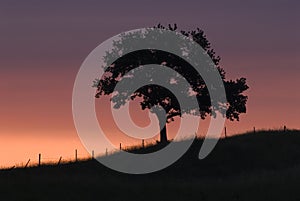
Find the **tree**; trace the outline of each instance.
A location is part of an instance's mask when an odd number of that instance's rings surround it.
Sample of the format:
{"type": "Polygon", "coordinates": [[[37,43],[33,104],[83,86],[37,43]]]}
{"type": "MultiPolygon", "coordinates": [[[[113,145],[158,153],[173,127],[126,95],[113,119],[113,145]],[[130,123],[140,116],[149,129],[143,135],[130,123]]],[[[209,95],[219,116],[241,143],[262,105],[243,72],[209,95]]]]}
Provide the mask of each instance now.
{"type": "MultiPolygon", "coordinates": [[[[149,49],[145,49],[129,53],[113,62],[113,63],[106,68],[106,75],[104,76],[96,82],[97,91],[96,98],[98,98],[102,95],[108,95],[112,94],[117,83],[122,79],[131,79],[130,76],[125,78],[123,76],[133,69],[146,64],[155,64],[164,65],[173,69],[184,77],[189,83],[199,103],[199,110],[195,111],[195,108],[189,108],[183,111],[180,107],[179,103],[174,94],[167,89],[161,86],[153,84],[144,86],[135,91],[133,94],[120,93],[111,99],[115,104],[114,107],[118,108],[125,104],[127,101],[136,99],[136,98],[141,96],[142,100],[140,103],[142,109],[151,109],[158,116],[159,120],[163,119],[167,121],[160,121],[161,130],[160,133],[160,143],[167,143],[168,141],[167,137],[166,124],[174,121],[174,117],[187,113],[200,116],[203,120],[209,115],[214,115],[211,104],[208,88],[202,78],[192,66],[183,59],[171,53],[159,50],[149,49]],[[165,114],[160,111],[162,110],[153,109],[157,104],[165,110],[165,114]],[[161,114],[167,115],[163,118],[162,118],[161,114]]],[[[214,50],[201,29],[197,28],[196,30],[188,31],[179,31],[185,36],[190,38],[204,49],[211,59],[217,68],[222,79],[225,87],[227,99],[226,108],[227,106],[226,118],[232,121],[236,120],[239,121],[239,115],[242,113],[246,113],[246,108],[247,96],[243,94],[248,88],[246,82],[246,78],[241,78],[227,81],[225,78],[225,70],[220,65],[220,57],[216,55],[214,50]]],[[[165,27],[160,24],[154,28],[176,31],[177,25],[165,27]]]]}

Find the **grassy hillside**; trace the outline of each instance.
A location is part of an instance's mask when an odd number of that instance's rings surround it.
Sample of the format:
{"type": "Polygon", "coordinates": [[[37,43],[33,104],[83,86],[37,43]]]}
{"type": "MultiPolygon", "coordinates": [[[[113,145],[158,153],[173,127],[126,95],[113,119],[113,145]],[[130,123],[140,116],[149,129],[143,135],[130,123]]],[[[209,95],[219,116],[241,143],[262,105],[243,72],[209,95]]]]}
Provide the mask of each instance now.
{"type": "MultiPolygon", "coordinates": [[[[290,200],[300,200],[300,147],[300,131],[289,131],[284,133],[279,131],[262,131],[255,133],[242,135],[220,140],[211,154],[203,160],[198,160],[198,155],[202,140],[196,140],[186,154],[178,161],[168,168],[155,173],[144,175],[129,175],[116,172],[105,167],[93,160],[65,164],[58,166],[46,166],[24,169],[4,170],[0,171],[0,200],[7,201],[13,200],[18,201],[48,201],[58,200],[69,201],[124,200],[157,200],[161,201],[168,200],[228,200],[263,201],[290,200]]],[[[160,149],[155,145],[144,149],[130,150],[139,153],[160,149]]]]}

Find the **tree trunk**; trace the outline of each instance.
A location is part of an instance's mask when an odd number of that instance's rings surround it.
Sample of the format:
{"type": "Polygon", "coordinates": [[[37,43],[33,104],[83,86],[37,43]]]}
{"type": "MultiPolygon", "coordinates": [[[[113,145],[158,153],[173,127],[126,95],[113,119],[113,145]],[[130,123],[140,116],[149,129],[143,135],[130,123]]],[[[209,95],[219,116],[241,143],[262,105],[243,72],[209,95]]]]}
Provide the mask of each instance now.
{"type": "Polygon", "coordinates": [[[165,144],[168,142],[167,137],[166,123],[165,125],[164,123],[163,128],[161,128],[160,135],[160,143],[165,144]]]}
{"type": "Polygon", "coordinates": [[[160,143],[165,144],[167,144],[168,140],[167,139],[166,122],[166,114],[165,110],[159,107],[155,106],[150,110],[156,114],[159,122],[160,130],[160,143]]]}

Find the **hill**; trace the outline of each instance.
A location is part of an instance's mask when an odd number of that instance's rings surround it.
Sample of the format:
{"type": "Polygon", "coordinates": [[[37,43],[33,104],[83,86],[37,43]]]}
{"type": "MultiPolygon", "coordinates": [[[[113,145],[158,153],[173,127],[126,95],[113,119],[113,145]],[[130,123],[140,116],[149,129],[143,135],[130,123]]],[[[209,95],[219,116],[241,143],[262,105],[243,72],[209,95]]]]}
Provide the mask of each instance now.
{"type": "MultiPolygon", "coordinates": [[[[198,155],[202,140],[197,139],[185,155],[171,166],[161,171],[144,175],[127,175],[109,169],[94,160],[89,160],[55,166],[48,165],[24,169],[0,170],[0,199],[7,201],[13,200],[18,201],[49,201],[58,200],[69,201],[122,200],[157,200],[161,201],[168,200],[230,200],[257,201],[262,200],[266,201],[287,200],[300,200],[299,188],[300,184],[300,131],[261,131],[232,137],[220,140],[211,154],[203,160],[198,160],[198,155]]],[[[135,149],[130,151],[138,153],[157,150],[158,144],[144,149],[135,149]]]]}

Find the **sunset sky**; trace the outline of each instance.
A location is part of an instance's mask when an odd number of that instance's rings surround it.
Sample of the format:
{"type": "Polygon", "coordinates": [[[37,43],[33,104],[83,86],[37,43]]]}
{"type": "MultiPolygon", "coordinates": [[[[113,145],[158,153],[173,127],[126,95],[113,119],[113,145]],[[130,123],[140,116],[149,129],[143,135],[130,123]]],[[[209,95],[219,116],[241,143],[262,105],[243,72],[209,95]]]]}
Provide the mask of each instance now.
{"type": "MultiPolygon", "coordinates": [[[[299,117],[300,113],[300,94],[299,90],[300,82],[300,28],[299,24],[300,14],[300,1],[251,1],[247,2],[233,1],[179,1],[144,1],[140,0],[118,1],[81,1],[77,0],[67,1],[21,1],[9,0],[0,2],[0,89],[1,93],[0,104],[0,166],[5,166],[24,163],[30,158],[36,162],[38,153],[42,153],[45,160],[57,160],[62,155],[65,159],[74,158],[74,150],[78,149],[79,155],[84,158],[87,154],[78,137],[72,118],[72,90],[76,75],[83,61],[90,52],[101,43],[111,37],[122,32],[138,28],[151,27],[158,24],[178,23],[179,29],[186,30],[194,29],[198,27],[204,30],[216,53],[221,56],[221,65],[227,73],[227,79],[246,77],[250,88],[247,93],[249,97],[247,105],[247,114],[241,115],[240,122],[227,123],[227,130],[229,135],[252,130],[254,125],[257,129],[277,129],[285,125],[289,128],[300,129],[299,117]]],[[[128,141],[113,138],[120,141],[126,145],[128,141]]],[[[104,110],[97,112],[106,114],[104,110]]]]}

